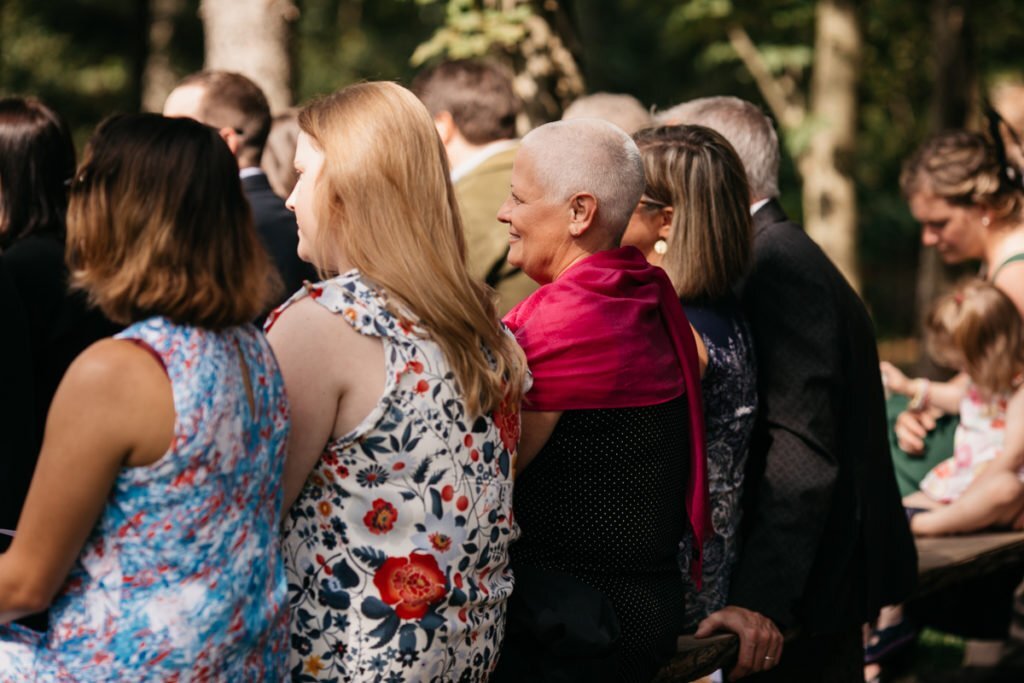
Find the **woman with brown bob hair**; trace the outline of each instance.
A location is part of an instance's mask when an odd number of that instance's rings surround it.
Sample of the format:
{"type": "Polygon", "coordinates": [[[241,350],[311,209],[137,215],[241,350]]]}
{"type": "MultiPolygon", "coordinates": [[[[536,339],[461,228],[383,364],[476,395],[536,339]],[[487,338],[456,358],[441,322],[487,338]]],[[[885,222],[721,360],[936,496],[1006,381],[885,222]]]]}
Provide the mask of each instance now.
{"type": "Polygon", "coordinates": [[[443,148],[429,113],[414,95],[394,83],[374,82],[351,86],[302,109],[295,165],[300,178],[286,204],[298,215],[300,256],[314,264],[326,279],[293,296],[267,323],[268,337],[280,361],[293,410],[294,429],[286,472],[285,550],[292,608],[291,673],[329,679],[482,680],[493,670],[504,631],[505,604],[512,589],[507,550],[517,531],[511,515],[512,474],[517,448],[525,363],[520,349],[499,323],[491,290],[473,281],[467,273],[462,228],[443,148]]]}
{"type": "Polygon", "coordinates": [[[152,679],[223,677],[232,680],[283,680],[287,633],[286,593],[278,530],[288,412],[281,375],[265,338],[249,322],[267,303],[270,262],[259,244],[238,179],[236,162],[217,132],[194,121],[146,114],[114,117],[98,126],[73,184],[68,223],[68,247],[74,282],[112,319],[131,325],[114,339],[96,342],[70,366],[54,398],[35,476],[10,549],[0,557],[0,622],[51,606],[49,632],[35,635],[17,627],[0,626],[0,673],[14,680],[121,680],[142,669],[152,679]]]}
{"type": "MultiPolygon", "coordinates": [[[[707,368],[701,379],[707,442],[708,478],[714,535],[706,542],[702,589],[698,592],[688,580],[685,605],[687,631],[700,627],[698,635],[708,635],[719,625],[713,618],[705,625],[700,622],[726,605],[730,576],[738,555],[738,535],[745,468],[757,409],[756,365],[752,336],[733,289],[746,274],[752,255],[753,233],[745,168],[726,138],[711,129],[691,124],[644,129],[633,135],[644,162],[646,185],[623,239],[623,244],[639,247],[651,264],[661,266],[668,274],[690,322],[707,351],[707,368]]],[[[734,675],[767,668],[781,657],[782,635],[770,621],[752,612],[746,613],[766,630],[757,643],[745,643],[734,675]]],[[[680,557],[685,571],[690,549],[683,547],[680,557]]]]}

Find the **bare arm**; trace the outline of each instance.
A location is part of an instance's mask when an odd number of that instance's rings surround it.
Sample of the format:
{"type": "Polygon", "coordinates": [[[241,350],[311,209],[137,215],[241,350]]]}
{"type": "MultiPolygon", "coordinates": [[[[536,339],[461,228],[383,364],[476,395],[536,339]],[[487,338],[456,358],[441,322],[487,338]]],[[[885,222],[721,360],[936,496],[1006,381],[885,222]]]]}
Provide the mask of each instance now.
{"type": "Polygon", "coordinates": [[[148,465],[163,456],[173,439],[174,411],[169,379],[148,352],[127,341],[105,340],[90,347],[70,366],[56,393],[49,414],[42,450],[15,537],[8,551],[0,556],[0,624],[46,608],[61,586],[102,511],[111,488],[122,467],[148,465]]]}
{"type": "Polygon", "coordinates": [[[382,343],[378,338],[361,335],[342,318],[307,298],[298,302],[283,312],[267,335],[282,371],[290,407],[292,425],[284,474],[284,514],[291,507],[330,440],[341,436],[355,428],[363,418],[371,412],[384,391],[385,367],[382,343]]]}
{"type": "MultiPolygon", "coordinates": [[[[937,408],[945,414],[954,414],[959,412],[959,404],[963,397],[968,383],[968,376],[964,373],[960,373],[948,381],[944,382],[929,382],[927,386],[927,405],[937,408]]],[[[880,367],[885,385],[891,392],[909,397],[913,396],[921,390],[922,382],[928,381],[921,378],[909,378],[897,368],[888,362],[881,362],[880,367]]]]}
{"type": "Polygon", "coordinates": [[[544,446],[553,432],[562,414],[562,411],[550,411],[544,412],[523,410],[522,416],[521,436],[517,455],[516,468],[517,473],[521,473],[544,446]]]}
{"type": "Polygon", "coordinates": [[[1012,300],[1021,316],[1024,317],[1024,264],[1017,262],[1007,264],[998,274],[998,278],[991,283],[1001,290],[1012,300]]]}
{"type": "Polygon", "coordinates": [[[330,324],[332,314],[307,298],[285,310],[266,335],[278,361],[285,384],[290,409],[291,423],[284,473],[284,502],[282,511],[285,515],[298,496],[309,474],[322,454],[333,432],[341,396],[340,386],[330,371],[330,360],[338,355],[331,342],[338,329],[330,324]]]}

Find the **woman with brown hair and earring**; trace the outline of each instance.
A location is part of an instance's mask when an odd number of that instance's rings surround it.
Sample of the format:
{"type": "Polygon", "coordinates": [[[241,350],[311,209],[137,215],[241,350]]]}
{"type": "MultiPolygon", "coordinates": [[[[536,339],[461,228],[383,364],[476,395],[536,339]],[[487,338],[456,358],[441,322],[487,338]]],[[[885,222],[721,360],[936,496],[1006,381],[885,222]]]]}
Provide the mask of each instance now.
{"type": "Polygon", "coordinates": [[[284,542],[292,608],[292,676],[342,680],[484,680],[495,665],[505,629],[505,604],[512,590],[507,548],[518,532],[512,517],[512,483],[519,432],[519,407],[527,367],[520,348],[500,324],[489,288],[476,283],[466,271],[464,240],[444,150],[429,113],[412,93],[391,82],[355,84],[302,109],[295,165],[300,178],[286,204],[297,214],[300,257],[314,264],[326,279],[295,295],[267,320],[268,337],[282,366],[291,404],[294,428],[285,475],[287,513],[284,542]]]}
{"type": "MultiPolygon", "coordinates": [[[[751,259],[753,232],[749,208],[749,190],[744,166],[726,139],[708,127],[685,125],[648,128],[633,136],[644,160],[646,186],[621,243],[638,247],[652,264],[661,266],[669,276],[689,320],[707,349],[707,367],[701,381],[706,427],[709,489],[714,533],[706,542],[701,591],[686,583],[686,628],[695,629],[706,616],[726,606],[730,576],[738,554],[738,533],[746,461],[757,409],[756,367],[753,340],[733,289],[745,275],[751,259]]],[[[755,648],[742,648],[737,674],[769,667],[780,659],[782,636],[769,620],[749,612],[767,633],[755,648]]],[[[685,570],[690,551],[684,547],[680,555],[685,570]]],[[[699,636],[711,632],[711,627],[699,629],[699,636]]]]}
{"type": "Polygon", "coordinates": [[[249,322],[272,298],[273,268],[256,235],[231,152],[216,131],[191,120],[146,114],[109,118],[97,128],[71,190],[67,240],[72,279],[109,318],[130,326],[115,338],[94,343],[71,364],[54,397],[35,474],[11,547],[0,558],[0,624],[47,607],[52,602],[48,632],[40,635],[15,626],[0,626],[0,679],[7,681],[119,681],[125,679],[282,681],[287,653],[287,594],[279,542],[284,446],[288,433],[288,412],[281,375],[265,338],[249,322]]]}

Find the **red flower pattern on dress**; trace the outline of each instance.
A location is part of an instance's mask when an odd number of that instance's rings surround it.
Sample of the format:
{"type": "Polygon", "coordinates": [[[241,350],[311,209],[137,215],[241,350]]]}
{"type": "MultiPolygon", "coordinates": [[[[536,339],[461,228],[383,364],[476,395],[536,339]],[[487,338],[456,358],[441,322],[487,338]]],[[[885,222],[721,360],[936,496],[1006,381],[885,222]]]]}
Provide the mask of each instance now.
{"type": "Polygon", "coordinates": [[[517,448],[520,436],[520,426],[519,411],[515,409],[510,409],[504,399],[493,413],[492,417],[499,430],[500,437],[503,445],[509,452],[515,452],[517,448]]]}
{"type": "Polygon", "coordinates": [[[376,499],[371,510],[367,512],[363,519],[364,523],[372,534],[383,534],[391,531],[398,517],[398,511],[392,504],[383,499],[376,499]]]}
{"type": "Polygon", "coordinates": [[[407,557],[388,558],[375,573],[373,581],[385,603],[393,606],[398,617],[405,619],[418,619],[424,616],[430,606],[440,601],[446,593],[445,576],[441,571],[435,558],[431,555],[417,552],[413,552],[407,557]]]}

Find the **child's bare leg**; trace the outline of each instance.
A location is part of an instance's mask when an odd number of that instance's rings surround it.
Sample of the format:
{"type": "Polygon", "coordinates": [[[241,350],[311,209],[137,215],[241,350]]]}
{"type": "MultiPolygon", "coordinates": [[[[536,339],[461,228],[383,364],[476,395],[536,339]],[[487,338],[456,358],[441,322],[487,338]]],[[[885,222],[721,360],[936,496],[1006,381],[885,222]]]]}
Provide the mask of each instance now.
{"type": "Polygon", "coordinates": [[[1024,508],[1024,487],[1015,473],[999,472],[978,478],[956,502],[914,516],[910,523],[913,534],[923,536],[970,532],[1001,524],[1012,524],[1024,508]]]}
{"type": "Polygon", "coordinates": [[[942,503],[931,498],[921,491],[917,491],[909,494],[902,499],[902,503],[904,507],[925,509],[930,510],[942,507],[942,503]]]}

